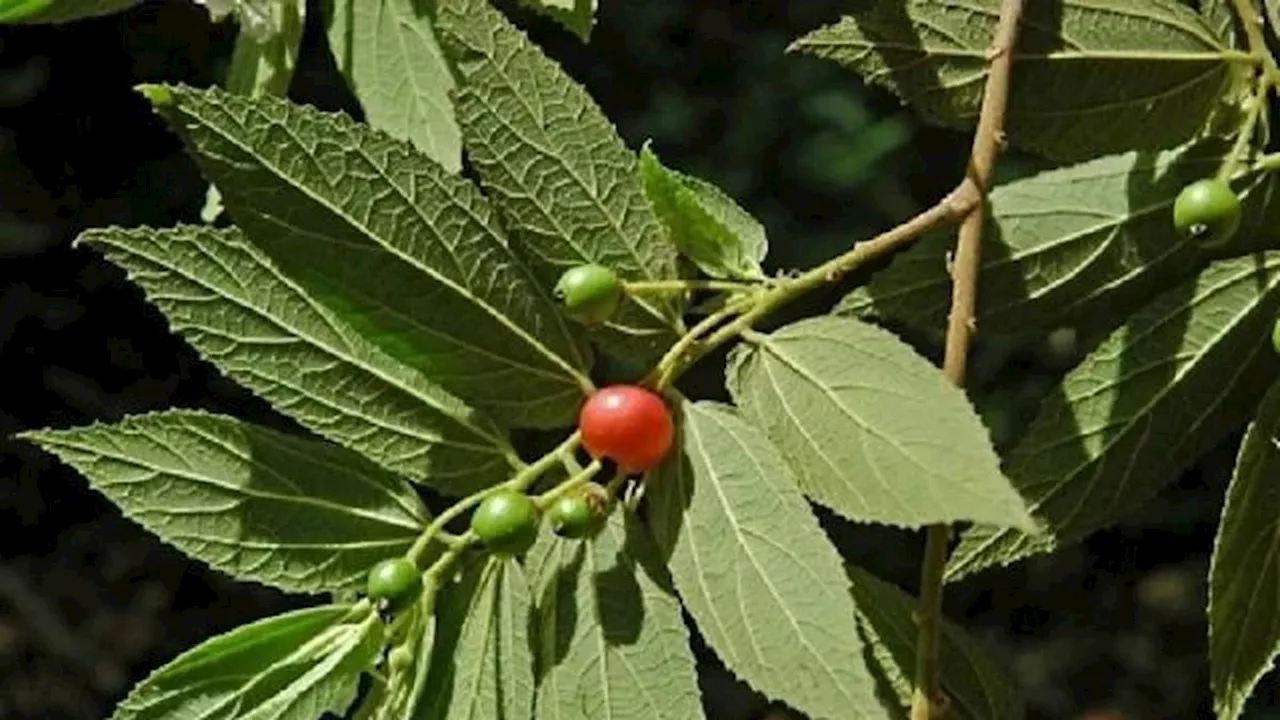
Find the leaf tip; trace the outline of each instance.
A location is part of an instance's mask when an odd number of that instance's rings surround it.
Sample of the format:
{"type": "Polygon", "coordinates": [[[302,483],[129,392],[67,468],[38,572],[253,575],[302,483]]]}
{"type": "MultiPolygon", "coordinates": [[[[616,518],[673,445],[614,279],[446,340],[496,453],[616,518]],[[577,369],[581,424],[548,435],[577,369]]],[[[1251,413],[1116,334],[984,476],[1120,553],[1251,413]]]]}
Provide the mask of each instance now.
{"type": "Polygon", "coordinates": [[[144,97],[156,108],[173,107],[176,103],[176,99],[171,89],[167,86],[163,84],[147,83],[140,83],[133,88],[144,97]]]}

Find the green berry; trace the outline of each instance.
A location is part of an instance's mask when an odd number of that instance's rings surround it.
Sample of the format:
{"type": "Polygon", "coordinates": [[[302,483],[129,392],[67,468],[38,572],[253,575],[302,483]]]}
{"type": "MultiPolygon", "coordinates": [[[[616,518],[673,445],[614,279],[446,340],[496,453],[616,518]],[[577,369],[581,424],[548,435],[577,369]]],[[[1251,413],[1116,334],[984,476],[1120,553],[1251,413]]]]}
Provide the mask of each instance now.
{"type": "Polygon", "coordinates": [[[1187,185],[1176,198],[1173,210],[1175,228],[1185,237],[1199,241],[1208,246],[1218,245],[1231,239],[1239,229],[1242,213],[1242,206],[1239,198],[1224,179],[1206,178],[1187,185]]]}
{"type": "Polygon", "coordinates": [[[585,324],[599,324],[608,320],[618,308],[623,295],[622,283],[614,271],[601,265],[587,264],[571,268],[562,275],[555,287],[554,294],[569,316],[585,324]]]}
{"type": "Polygon", "coordinates": [[[418,596],[422,587],[421,573],[413,562],[402,556],[381,561],[370,572],[367,579],[367,592],[369,597],[375,600],[385,600],[392,609],[400,608],[407,602],[418,596]]]}
{"type": "Polygon", "coordinates": [[[553,531],[558,535],[569,538],[582,538],[592,535],[602,527],[608,511],[608,499],[602,487],[591,483],[581,490],[560,496],[551,507],[549,514],[553,531]]]}
{"type": "Polygon", "coordinates": [[[497,554],[513,556],[522,554],[530,548],[536,539],[539,518],[537,508],[528,496],[514,491],[500,491],[484,500],[472,515],[471,529],[489,550],[497,554]]]}
{"type": "Polygon", "coordinates": [[[406,645],[398,645],[389,652],[388,663],[393,673],[402,673],[410,669],[414,662],[414,652],[406,645]]]}
{"type": "Polygon", "coordinates": [[[1280,354],[1280,318],[1278,318],[1273,329],[1273,335],[1272,337],[1274,349],[1280,354]]]}

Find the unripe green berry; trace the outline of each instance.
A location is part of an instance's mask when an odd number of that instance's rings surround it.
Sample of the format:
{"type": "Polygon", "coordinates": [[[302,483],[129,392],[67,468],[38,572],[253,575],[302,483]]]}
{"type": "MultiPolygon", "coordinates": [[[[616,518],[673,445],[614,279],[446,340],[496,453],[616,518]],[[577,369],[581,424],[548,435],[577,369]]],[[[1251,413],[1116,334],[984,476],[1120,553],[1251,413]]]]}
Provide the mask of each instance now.
{"type": "Polygon", "coordinates": [[[1273,328],[1273,336],[1272,334],[1273,346],[1278,354],[1280,352],[1280,318],[1278,318],[1273,328]]]}
{"type": "Polygon", "coordinates": [[[504,490],[487,497],[472,514],[471,529],[486,547],[495,554],[513,556],[522,554],[528,550],[536,539],[539,519],[537,508],[529,497],[519,492],[504,490]]]}
{"type": "Polygon", "coordinates": [[[1175,228],[1185,237],[1196,240],[1209,247],[1219,245],[1231,239],[1239,229],[1242,213],[1242,206],[1239,198],[1226,181],[1218,178],[1206,178],[1187,185],[1179,194],[1175,200],[1173,211],[1175,228]]]}
{"type": "Polygon", "coordinates": [[[396,557],[379,562],[370,572],[367,579],[367,592],[369,597],[375,600],[384,601],[393,609],[397,609],[418,596],[422,587],[421,573],[413,562],[404,557],[396,557]]]}
{"type": "Polygon", "coordinates": [[[583,538],[594,534],[603,526],[608,514],[608,498],[603,488],[595,484],[589,484],[582,489],[560,496],[553,504],[549,511],[550,520],[553,531],[558,535],[569,538],[583,538]]]}
{"type": "Polygon", "coordinates": [[[398,645],[390,651],[388,658],[388,663],[392,672],[397,674],[402,673],[411,668],[414,662],[414,652],[406,645],[398,645]]]}
{"type": "Polygon", "coordinates": [[[569,316],[585,324],[595,325],[607,321],[616,311],[622,299],[623,289],[621,281],[613,270],[597,264],[587,264],[571,268],[562,274],[554,289],[554,294],[569,316]]]}

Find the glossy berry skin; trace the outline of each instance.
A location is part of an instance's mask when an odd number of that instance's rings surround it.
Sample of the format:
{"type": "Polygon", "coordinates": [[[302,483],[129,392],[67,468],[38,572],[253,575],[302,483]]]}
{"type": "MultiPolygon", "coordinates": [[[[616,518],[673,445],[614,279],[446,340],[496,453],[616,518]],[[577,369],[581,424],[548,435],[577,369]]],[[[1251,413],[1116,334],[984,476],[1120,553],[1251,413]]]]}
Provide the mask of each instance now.
{"type": "Polygon", "coordinates": [[[473,513],[471,520],[471,529],[486,547],[495,554],[511,556],[520,555],[527,551],[536,540],[539,520],[538,511],[532,500],[525,494],[513,491],[501,491],[486,498],[473,513]]]}
{"type": "Polygon", "coordinates": [[[578,414],[583,446],[593,457],[611,459],[626,473],[644,472],[658,465],[670,451],[674,438],[674,424],[671,411],[661,396],[643,387],[631,385],[615,385],[600,389],[590,396],[578,414]]]}
{"type": "Polygon", "coordinates": [[[604,524],[608,511],[608,499],[603,488],[593,483],[582,489],[559,497],[553,504],[549,511],[550,522],[554,532],[561,537],[572,538],[583,538],[595,534],[604,524]]]}
{"type": "Polygon", "coordinates": [[[588,264],[570,268],[560,278],[554,290],[555,297],[563,306],[567,314],[580,322],[591,325],[600,324],[608,320],[618,308],[623,295],[622,282],[611,269],[600,265],[588,264]]]}
{"type": "Polygon", "coordinates": [[[367,579],[367,593],[370,598],[380,601],[385,600],[390,607],[394,609],[401,607],[418,596],[422,588],[422,580],[421,573],[411,561],[403,557],[396,557],[379,562],[370,572],[367,579]]]}
{"type": "Polygon", "coordinates": [[[1239,228],[1242,212],[1240,199],[1224,179],[1206,178],[1189,184],[1177,196],[1173,208],[1175,228],[1184,236],[1211,246],[1226,242],[1233,237],[1239,228]]]}

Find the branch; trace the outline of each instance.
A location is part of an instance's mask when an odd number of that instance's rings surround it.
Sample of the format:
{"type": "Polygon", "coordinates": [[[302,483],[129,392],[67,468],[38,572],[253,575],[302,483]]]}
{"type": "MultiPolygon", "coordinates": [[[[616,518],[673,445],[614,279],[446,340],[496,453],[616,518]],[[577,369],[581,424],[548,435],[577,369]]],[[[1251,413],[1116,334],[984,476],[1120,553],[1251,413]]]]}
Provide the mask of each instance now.
{"type": "MultiPolygon", "coordinates": [[[[994,39],[989,54],[991,65],[986,82],[967,175],[954,193],[971,204],[959,230],[955,260],[952,270],[953,289],[943,368],[945,376],[960,388],[964,385],[971,337],[975,329],[975,312],[987,192],[996,158],[1004,143],[1004,125],[1015,46],[1023,4],[1022,0],[1003,0],[994,39]]],[[[945,524],[929,527],[926,536],[925,559],[922,568],[915,676],[911,713],[912,720],[930,720],[945,715],[947,703],[940,686],[939,653],[944,569],[951,528],[945,524]]]]}

